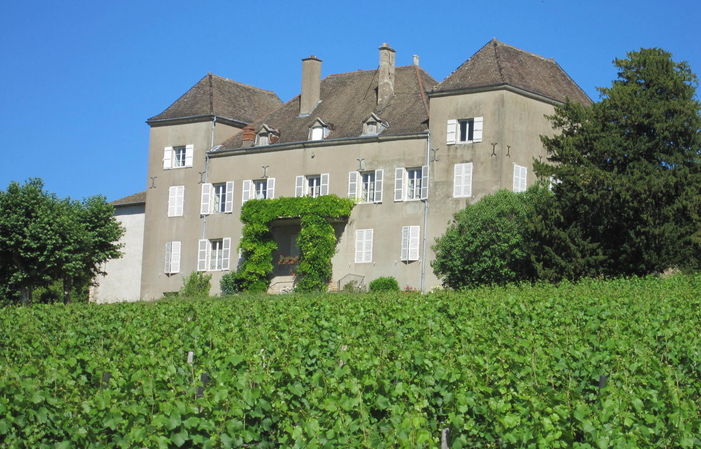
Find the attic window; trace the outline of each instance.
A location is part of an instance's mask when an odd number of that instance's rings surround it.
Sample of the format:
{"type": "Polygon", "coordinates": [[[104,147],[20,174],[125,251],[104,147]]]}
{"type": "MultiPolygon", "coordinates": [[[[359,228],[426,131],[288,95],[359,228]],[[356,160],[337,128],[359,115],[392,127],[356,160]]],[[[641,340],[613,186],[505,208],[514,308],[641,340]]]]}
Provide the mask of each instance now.
{"type": "Polygon", "coordinates": [[[379,119],[379,117],[373,113],[369,118],[367,118],[363,124],[363,136],[372,136],[380,134],[382,131],[388,127],[386,123],[379,119]]]}
{"type": "Polygon", "coordinates": [[[309,133],[308,139],[313,141],[318,140],[322,140],[329,136],[330,132],[330,127],[324,122],[321,119],[317,118],[310,128],[309,133]]]}
{"type": "Polygon", "coordinates": [[[267,125],[263,124],[263,125],[256,135],[255,145],[258,146],[272,145],[278,140],[279,136],[279,132],[275,129],[271,128],[267,125]]]}

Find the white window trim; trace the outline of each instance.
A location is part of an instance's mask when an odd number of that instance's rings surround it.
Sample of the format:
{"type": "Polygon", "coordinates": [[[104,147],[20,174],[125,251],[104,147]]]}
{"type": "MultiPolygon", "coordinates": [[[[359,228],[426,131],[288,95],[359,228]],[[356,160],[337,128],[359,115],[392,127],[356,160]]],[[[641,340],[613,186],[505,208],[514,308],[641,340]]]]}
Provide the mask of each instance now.
{"type": "Polygon", "coordinates": [[[514,164],[513,185],[513,191],[517,193],[521,192],[525,192],[527,189],[527,167],[514,164]]]}
{"type": "Polygon", "coordinates": [[[168,217],[183,216],[184,204],[184,196],[185,186],[170,186],[169,189],[168,212],[168,217]]]}
{"type": "Polygon", "coordinates": [[[453,198],[466,198],[472,196],[472,182],[473,162],[468,163],[454,164],[454,183],[453,198]]]}
{"type": "Polygon", "coordinates": [[[403,261],[415,261],[419,260],[420,234],[420,226],[404,226],[402,229],[402,242],[400,259],[403,261]]]}
{"type": "Polygon", "coordinates": [[[360,229],[356,230],[355,253],[355,263],[372,263],[373,239],[374,229],[360,229]]]}
{"type": "Polygon", "coordinates": [[[230,271],[231,242],[231,238],[223,238],[221,239],[202,239],[198,240],[198,256],[197,271],[230,271]],[[211,241],[222,240],[222,266],[221,270],[211,270],[210,263],[211,241]]]}
{"type": "Polygon", "coordinates": [[[181,241],[174,241],[172,242],[166,242],[165,259],[165,266],[164,273],[169,274],[180,273],[181,241]]]}

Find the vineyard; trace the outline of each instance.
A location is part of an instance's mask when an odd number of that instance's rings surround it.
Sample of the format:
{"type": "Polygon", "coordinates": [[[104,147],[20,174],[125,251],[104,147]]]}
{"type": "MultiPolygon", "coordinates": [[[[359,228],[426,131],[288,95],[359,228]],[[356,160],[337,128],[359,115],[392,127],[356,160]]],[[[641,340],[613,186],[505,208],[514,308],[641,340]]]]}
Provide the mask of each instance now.
{"type": "Polygon", "coordinates": [[[452,448],[545,447],[701,447],[701,354],[701,276],[678,276],[620,281],[592,281],[574,285],[480,289],[464,293],[330,294],[233,297],[203,300],[168,300],[146,303],[52,305],[0,308],[0,446],[27,448],[108,447],[440,447],[442,429],[450,429],[449,444],[452,448]]]}

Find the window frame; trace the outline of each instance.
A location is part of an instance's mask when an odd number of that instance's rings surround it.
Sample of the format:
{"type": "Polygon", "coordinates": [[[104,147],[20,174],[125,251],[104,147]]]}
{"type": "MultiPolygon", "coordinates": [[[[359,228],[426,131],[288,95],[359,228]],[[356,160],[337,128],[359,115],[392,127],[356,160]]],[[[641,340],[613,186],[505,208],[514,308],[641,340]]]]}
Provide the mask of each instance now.
{"type": "Polygon", "coordinates": [[[164,170],[186,168],[190,168],[193,166],[194,152],[194,144],[186,144],[188,145],[168,146],[164,148],[163,167],[164,170]],[[179,152],[184,149],[182,157],[178,157],[175,151],[179,152]],[[182,161],[177,164],[176,166],[176,161],[182,161]]]}
{"type": "Polygon", "coordinates": [[[180,272],[181,246],[181,241],[170,241],[166,242],[165,249],[165,261],[164,274],[175,274],[180,272]]]}
{"type": "Polygon", "coordinates": [[[394,192],[394,202],[409,201],[419,201],[428,199],[429,178],[430,170],[428,164],[420,167],[401,167],[395,169],[394,192]],[[409,173],[418,173],[421,175],[412,177],[415,183],[412,189],[412,197],[409,196],[409,173]],[[418,184],[416,181],[418,178],[418,184]]]}
{"type": "Polygon", "coordinates": [[[482,142],[484,126],[484,117],[475,116],[471,118],[451,119],[447,121],[446,141],[446,145],[467,144],[482,142]]]}
{"type": "Polygon", "coordinates": [[[416,261],[420,260],[420,249],[421,235],[420,226],[402,226],[402,239],[400,259],[401,261],[406,262],[416,261]]]}
{"type": "Polygon", "coordinates": [[[314,198],[321,196],[328,195],[329,193],[329,182],[330,176],[327,172],[322,174],[306,175],[302,175],[296,176],[295,183],[295,197],[310,196],[314,198]],[[315,179],[319,179],[319,185],[311,187],[318,190],[318,195],[310,194],[309,191],[310,186],[309,181],[315,179]]]}
{"type": "Polygon", "coordinates": [[[202,239],[198,240],[198,253],[197,271],[205,272],[208,271],[230,271],[231,243],[231,238],[220,238],[218,239],[202,239]],[[213,269],[212,266],[213,262],[217,263],[213,269]],[[214,252],[216,259],[211,258],[214,252]],[[218,248],[214,249],[215,244],[218,248]],[[220,264],[215,262],[221,262],[220,264]]]}

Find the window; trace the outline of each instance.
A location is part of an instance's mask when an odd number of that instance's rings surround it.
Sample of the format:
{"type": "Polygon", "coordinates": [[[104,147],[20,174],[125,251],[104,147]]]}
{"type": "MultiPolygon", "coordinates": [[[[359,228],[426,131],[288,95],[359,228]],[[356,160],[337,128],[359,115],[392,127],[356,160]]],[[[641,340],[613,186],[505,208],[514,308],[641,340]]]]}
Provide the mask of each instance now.
{"type": "Polygon", "coordinates": [[[273,199],[274,197],[275,178],[266,178],[268,179],[256,180],[244,180],[243,185],[242,201],[244,203],[250,199],[273,199]]]}
{"type": "Polygon", "coordinates": [[[474,118],[455,120],[448,120],[447,125],[447,144],[450,145],[454,144],[480,142],[482,141],[483,127],[483,117],[476,117],[474,118]]]}
{"type": "Polygon", "coordinates": [[[374,136],[379,134],[390,125],[386,122],[383,122],[374,112],[363,122],[363,136],[374,136]]]}
{"type": "Polygon", "coordinates": [[[355,258],[355,263],[372,263],[373,235],[373,229],[361,229],[356,231],[355,258]]]}
{"type": "Polygon", "coordinates": [[[313,141],[318,140],[322,140],[328,137],[330,133],[330,125],[325,122],[318,117],[314,122],[309,129],[308,139],[313,141]]]}
{"type": "Polygon", "coordinates": [[[310,140],[323,140],[324,128],[320,126],[316,126],[311,129],[311,136],[310,140]]]}
{"type": "Polygon", "coordinates": [[[168,217],[183,216],[184,196],[184,186],[171,186],[169,189],[168,213],[168,217]]]}
{"type": "Polygon", "coordinates": [[[395,191],[394,200],[397,201],[427,199],[428,196],[429,166],[424,166],[420,168],[395,168],[395,191]]]}
{"type": "Polygon", "coordinates": [[[269,145],[269,141],[270,141],[268,133],[260,133],[257,135],[257,139],[255,145],[258,146],[262,146],[269,145]]]}
{"type": "Polygon", "coordinates": [[[361,202],[370,203],[381,203],[383,190],[383,169],[365,172],[349,172],[349,180],[348,197],[354,199],[358,198],[361,202]]]}
{"type": "Polygon", "coordinates": [[[420,226],[404,226],[402,229],[402,236],[401,259],[403,261],[414,261],[419,260],[420,229],[420,226]]]}
{"type": "Polygon", "coordinates": [[[472,172],[473,168],[473,163],[454,164],[454,190],[453,194],[454,198],[471,197],[472,172]]]}
{"type": "Polygon", "coordinates": [[[256,136],[255,146],[261,146],[272,145],[278,140],[279,136],[279,130],[272,128],[266,124],[263,124],[257,133],[256,136]]]}
{"type": "Polygon", "coordinates": [[[198,245],[198,271],[222,271],[229,270],[230,264],[231,238],[225,238],[223,239],[214,239],[210,240],[204,239],[199,240],[198,245]]]}
{"type": "Polygon", "coordinates": [[[174,241],[172,242],[166,242],[165,255],[165,267],[164,272],[167,274],[180,273],[180,265],[181,243],[180,241],[174,241]]]}
{"type": "Polygon", "coordinates": [[[329,174],[320,174],[322,175],[300,176],[296,176],[295,191],[295,197],[307,196],[316,197],[326,195],[329,193],[329,174]]]}
{"type": "Polygon", "coordinates": [[[164,170],[179,168],[193,167],[193,159],[194,145],[185,145],[187,146],[165,147],[164,151],[163,166],[164,170]]]}
{"type": "Polygon", "coordinates": [[[205,183],[202,185],[201,208],[200,215],[208,215],[212,213],[232,213],[233,209],[233,195],[234,185],[233,181],[228,181],[230,182],[213,184],[209,183],[205,183]]]}
{"type": "Polygon", "coordinates": [[[519,193],[517,192],[522,192],[526,191],[527,187],[527,167],[521,166],[514,164],[513,187],[513,191],[519,193]]]}

